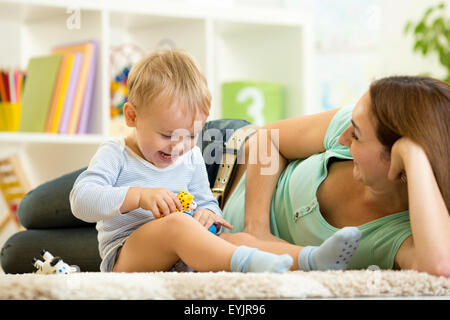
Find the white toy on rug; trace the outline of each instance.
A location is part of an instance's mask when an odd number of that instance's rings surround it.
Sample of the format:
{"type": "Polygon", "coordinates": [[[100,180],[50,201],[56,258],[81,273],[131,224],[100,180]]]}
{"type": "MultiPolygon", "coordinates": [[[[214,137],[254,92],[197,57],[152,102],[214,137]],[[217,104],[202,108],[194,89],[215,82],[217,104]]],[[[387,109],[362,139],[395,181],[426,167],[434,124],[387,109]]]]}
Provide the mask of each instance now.
{"type": "Polygon", "coordinates": [[[44,249],[43,248],[41,255],[44,261],[39,260],[34,257],[32,264],[35,269],[34,273],[39,274],[68,274],[78,272],[79,268],[76,266],[70,266],[66,263],[59,257],[54,257],[51,253],[44,249]]]}

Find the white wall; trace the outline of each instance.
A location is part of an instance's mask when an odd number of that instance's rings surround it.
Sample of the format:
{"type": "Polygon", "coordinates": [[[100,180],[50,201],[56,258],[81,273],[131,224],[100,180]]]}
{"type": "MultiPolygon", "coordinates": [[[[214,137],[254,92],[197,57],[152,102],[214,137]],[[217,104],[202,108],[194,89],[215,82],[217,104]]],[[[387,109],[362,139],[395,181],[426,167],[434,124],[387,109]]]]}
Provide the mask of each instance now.
{"type": "Polygon", "coordinates": [[[450,16],[450,2],[446,0],[290,0],[283,3],[290,6],[296,10],[309,10],[313,12],[315,23],[315,31],[314,80],[314,109],[324,110],[355,103],[374,79],[392,75],[417,75],[427,73],[434,77],[443,78],[446,74],[445,68],[440,65],[437,55],[424,57],[418,52],[413,52],[414,42],[413,34],[404,34],[404,28],[408,21],[416,23],[421,19],[427,8],[446,1],[448,16],[450,16]]]}
{"type": "MultiPolygon", "coordinates": [[[[442,0],[380,0],[380,5],[382,13],[381,30],[379,52],[379,58],[381,69],[377,71],[377,76],[385,76],[395,74],[403,74],[414,75],[429,71],[433,77],[442,77],[446,74],[445,69],[439,63],[437,56],[431,56],[423,57],[419,52],[413,53],[414,41],[411,33],[405,36],[403,29],[409,19],[415,22],[419,21],[428,7],[436,5],[442,2],[442,0]]],[[[450,3],[447,3],[447,12],[450,12],[450,3]]]]}

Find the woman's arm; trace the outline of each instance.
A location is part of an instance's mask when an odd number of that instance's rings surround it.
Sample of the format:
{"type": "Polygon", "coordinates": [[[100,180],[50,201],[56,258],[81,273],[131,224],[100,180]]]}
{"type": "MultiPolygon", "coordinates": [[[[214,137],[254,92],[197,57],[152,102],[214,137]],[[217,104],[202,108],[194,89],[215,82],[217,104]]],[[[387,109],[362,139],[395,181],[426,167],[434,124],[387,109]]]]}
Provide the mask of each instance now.
{"type": "Polygon", "coordinates": [[[403,269],[411,268],[437,275],[450,276],[450,218],[449,213],[433,173],[431,165],[423,149],[408,138],[401,138],[394,144],[391,154],[391,167],[388,178],[397,179],[403,170],[407,175],[409,210],[412,238],[408,238],[401,246],[396,256],[396,264],[403,269]]]}
{"type": "Polygon", "coordinates": [[[264,240],[275,240],[270,231],[270,205],[274,190],[281,174],[289,161],[310,156],[324,151],[324,138],[331,120],[339,109],[335,109],[330,111],[278,121],[261,127],[254,136],[246,142],[247,162],[245,208],[244,231],[264,240]]]}

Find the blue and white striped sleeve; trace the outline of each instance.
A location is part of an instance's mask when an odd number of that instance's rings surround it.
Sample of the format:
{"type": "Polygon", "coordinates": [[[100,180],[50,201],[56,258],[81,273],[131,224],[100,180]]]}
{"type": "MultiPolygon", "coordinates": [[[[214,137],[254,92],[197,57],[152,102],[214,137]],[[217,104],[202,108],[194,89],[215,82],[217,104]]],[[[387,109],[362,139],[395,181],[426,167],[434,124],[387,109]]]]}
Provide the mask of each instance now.
{"type": "Polygon", "coordinates": [[[130,186],[114,187],[115,183],[123,165],[123,154],[118,143],[110,142],[106,142],[100,146],[93,158],[91,160],[87,170],[81,173],[75,182],[70,194],[70,203],[72,211],[75,217],[87,222],[97,222],[101,220],[106,220],[121,215],[120,209],[130,186]]]}
{"type": "Polygon", "coordinates": [[[195,168],[192,180],[189,185],[189,191],[195,196],[195,200],[198,206],[197,209],[203,208],[208,209],[220,216],[223,216],[222,212],[217,201],[214,197],[210,189],[210,187],[206,167],[200,150],[197,146],[193,150],[192,162],[195,168]]]}

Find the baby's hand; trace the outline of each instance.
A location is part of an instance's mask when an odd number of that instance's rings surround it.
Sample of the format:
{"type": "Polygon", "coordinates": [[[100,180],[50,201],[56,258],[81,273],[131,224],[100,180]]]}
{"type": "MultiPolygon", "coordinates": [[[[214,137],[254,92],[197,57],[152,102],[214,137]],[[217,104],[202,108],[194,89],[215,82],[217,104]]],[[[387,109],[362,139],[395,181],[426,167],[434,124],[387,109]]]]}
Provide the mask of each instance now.
{"type": "Polygon", "coordinates": [[[155,219],[165,216],[177,211],[177,207],[180,210],[184,210],[179,200],[175,194],[169,190],[165,188],[142,188],[141,190],[139,204],[140,208],[151,211],[155,219]]]}
{"type": "Polygon", "coordinates": [[[206,229],[209,229],[214,223],[217,227],[222,226],[223,226],[229,229],[233,229],[233,226],[220,216],[208,209],[200,209],[194,212],[194,219],[195,219],[201,223],[206,229]]]}

